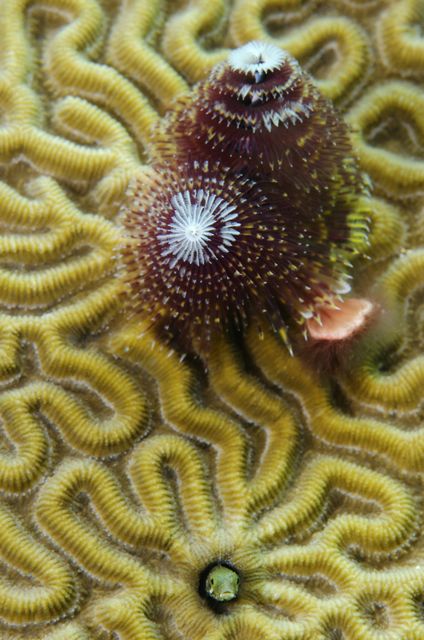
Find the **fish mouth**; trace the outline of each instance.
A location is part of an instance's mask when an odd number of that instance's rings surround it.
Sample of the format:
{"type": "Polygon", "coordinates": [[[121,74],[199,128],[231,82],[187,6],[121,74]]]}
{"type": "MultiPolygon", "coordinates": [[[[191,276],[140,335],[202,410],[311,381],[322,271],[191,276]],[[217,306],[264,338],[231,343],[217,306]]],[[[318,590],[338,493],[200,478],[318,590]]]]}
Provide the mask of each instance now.
{"type": "Polygon", "coordinates": [[[234,593],[234,591],[224,591],[219,593],[218,598],[223,601],[226,601],[234,599],[236,597],[234,593]]]}

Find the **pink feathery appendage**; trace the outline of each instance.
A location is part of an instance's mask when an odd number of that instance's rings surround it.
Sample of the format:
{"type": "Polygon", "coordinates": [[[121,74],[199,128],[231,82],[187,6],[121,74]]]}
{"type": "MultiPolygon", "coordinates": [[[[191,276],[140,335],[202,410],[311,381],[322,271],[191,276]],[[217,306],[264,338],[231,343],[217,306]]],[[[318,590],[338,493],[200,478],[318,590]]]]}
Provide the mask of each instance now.
{"type": "Polygon", "coordinates": [[[375,305],[371,301],[361,298],[350,298],[342,301],[338,301],[336,306],[332,307],[321,305],[317,305],[316,310],[320,315],[319,321],[315,318],[308,319],[306,323],[308,334],[315,340],[322,340],[333,341],[346,340],[352,337],[360,331],[368,322],[375,309],[375,305]]]}

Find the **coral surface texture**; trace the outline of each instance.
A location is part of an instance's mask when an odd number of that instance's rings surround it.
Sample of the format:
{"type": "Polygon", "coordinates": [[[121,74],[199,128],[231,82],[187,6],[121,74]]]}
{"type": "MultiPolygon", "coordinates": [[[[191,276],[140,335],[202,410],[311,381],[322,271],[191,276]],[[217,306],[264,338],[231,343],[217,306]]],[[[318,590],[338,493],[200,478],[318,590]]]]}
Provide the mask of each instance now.
{"type": "Polygon", "coordinates": [[[0,0],[0,640],[424,640],[424,535],[423,530],[424,416],[424,328],[424,1],[413,0],[0,0]],[[322,372],[313,361],[290,354],[265,317],[235,339],[217,333],[205,358],[185,357],[157,337],[148,321],[130,319],[122,311],[122,285],[114,258],[121,236],[118,216],[130,178],[148,179],[152,171],[146,150],[153,132],[169,109],[234,48],[255,39],[271,42],[290,52],[313,77],[324,96],[331,99],[348,125],[360,166],[372,179],[369,246],[355,257],[353,293],[372,301],[381,312],[368,331],[357,339],[343,365],[330,374],[322,372]]]}

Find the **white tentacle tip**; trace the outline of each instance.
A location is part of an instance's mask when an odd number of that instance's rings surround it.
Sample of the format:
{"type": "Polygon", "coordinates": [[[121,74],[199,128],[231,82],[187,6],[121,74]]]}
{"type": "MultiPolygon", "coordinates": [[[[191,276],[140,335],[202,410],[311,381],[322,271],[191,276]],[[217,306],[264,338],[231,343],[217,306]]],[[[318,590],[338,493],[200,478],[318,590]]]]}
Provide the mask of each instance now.
{"type": "Polygon", "coordinates": [[[279,68],[287,58],[289,54],[278,47],[270,43],[259,41],[252,41],[232,51],[229,56],[228,61],[230,66],[233,70],[251,74],[255,76],[255,81],[259,83],[264,75],[279,68]]]}

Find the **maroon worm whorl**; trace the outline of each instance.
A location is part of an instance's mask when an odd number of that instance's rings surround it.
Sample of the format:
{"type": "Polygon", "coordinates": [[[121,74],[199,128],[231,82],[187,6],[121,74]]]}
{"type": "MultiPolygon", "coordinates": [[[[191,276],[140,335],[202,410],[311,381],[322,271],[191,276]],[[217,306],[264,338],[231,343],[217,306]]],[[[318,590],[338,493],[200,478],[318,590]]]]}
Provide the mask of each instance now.
{"type": "Polygon", "coordinates": [[[130,188],[128,205],[123,210],[125,241],[121,251],[125,279],[132,293],[126,297],[133,312],[147,316],[165,339],[189,350],[193,345],[200,350],[207,349],[212,333],[230,330],[231,326],[243,330],[251,317],[264,314],[277,331],[285,326],[285,318],[301,320],[303,311],[318,298],[324,298],[335,287],[340,274],[330,260],[328,249],[313,240],[289,198],[284,200],[277,211],[272,202],[273,185],[229,172],[218,163],[194,162],[177,166],[164,163],[156,167],[157,174],[143,183],[136,180],[130,188]]]}
{"type": "Polygon", "coordinates": [[[220,161],[237,171],[241,170],[252,177],[268,174],[291,189],[298,188],[311,193],[311,198],[333,191],[334,182],[343,187],[361,189],[361,178],[353,154],[347,127],[330,102],[323,97],[310,77],[290,54],[269,43],[253,41],[231,52],[227,60],[215,67],[207,78],[196,85],[191,96],[181,99],[165,122],[164,135],[158,146],[161,154],[176,155],[185,159],[193,157],[199,160],[220,161]]]}

